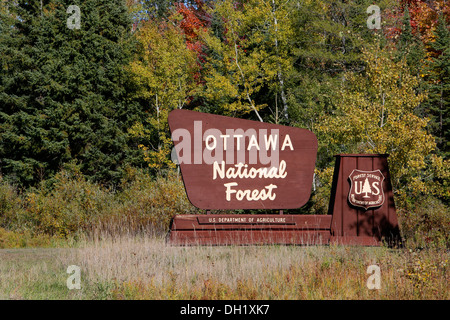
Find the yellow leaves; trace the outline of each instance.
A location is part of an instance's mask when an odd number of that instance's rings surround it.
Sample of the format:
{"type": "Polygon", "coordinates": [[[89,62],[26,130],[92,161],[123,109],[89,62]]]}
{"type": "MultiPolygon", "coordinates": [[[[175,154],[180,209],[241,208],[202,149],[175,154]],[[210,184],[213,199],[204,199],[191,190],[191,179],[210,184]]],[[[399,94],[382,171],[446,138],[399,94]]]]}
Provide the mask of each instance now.
{"type": "Polygon", "coordinates": [[[444,179],[449,179],[450,177],[450,161],[449,159],[445,160],[443,158],[436,155],[432,155],[431,158],[431,163],[434,168],[435,168],[434,172],[435,172],[437,178],[444,179]]]}
{"type": "Polygon", "coordinates": [[[214,9],[210,9],[210,14],[220,18],[226,31],[223,35],[225,39],[217,36],[211,28],[209,33],[202,33],[202,40],[211,51],[209,58],[204,67],[206,85],[204,94],[222,109],[233,113],[237,116],[244,114],[251,110],[257,112],[265,105],[256,105],[252,98],[266,85],[272,88],[278,86],[278,74],[286,74],[292,64],[288,59],[289,41],[293,35],[292,23],[289,14],[287,2],[278,0],[252,0],[237,8],[235,1],[225,0],[216,3],[214,9]]]}
{"type": "Polygon", "coordinates": [[[416,289],[422,290],[426,289],[433,284],[433,280],[437,277],[437,272],[440,271],[442,272],[441,268],[445,270],[445,264],[447,260],[438,264],[437,265],[435,261],[431,261],[427,259],[422,259],[413,253],[414,260],[407,263],[405,270],[400,270],[403,274],[411,283],[414,287],[416,289]],[[441,267],[444,266],[444,268],[441,267]]]}
{"type": "Polygon", "coordinates": [[[143,124],[139,122],[140,123],[135,123],[132,127],[128,129],[128,134],[129,132],[132,136],[139,137],[144,137],[149,133],[147,129],[145,129],[143,124]]]}
{"type": "Polygon", "coordinates": [[[446,199],[450,199],[450,160],[448,159],[444,160],[443,158],[433,154],[430,158],[431,163],[430,168],[431,174],[436,181],[430,188],[430,193],[440,196],[446,199]]]}
{"type": "MultiPolygon", "coordinates": [[[[419,117],[413,112],[424,98],[425,94],[417,94],[418,79],[409,73],[404,62],[395,62],[392,58],[392,52],[388,49],[382,49],[378,46],[371,46],[363,51],[368,72],[364,75],[346,74],[347,81],[342,87],[339,104],[335,114],[327,116],[318,128],[320,132],[325,134],[333,143],[347,145],[355,152],[380,153],[390,153],[389,162],[395,188],[408,190],[412,194],[431,192],[433,188],[424,177],[424,172],[430,169],[429,159],[436,146],[433,136],[427,133],[426,128],[429,119],[419,117]]],[[[434,170],[444,176],[449,172],[444,170],[437,170],[444,167],[443,160],[433,155],[432,160],[437,166],[434,170]]]]}
{"type": "Polygon", "coordinates": [[[153,21],[147,21],[138,31],[136,37],[142,45],[144,52],[143,59],[135,59],[130,65],[130,70],[133,72],[135,81],[140,85],[140,95],[145,99],[149,99],[151,104],[156,104],[156,96],[158,96],[158,108],[163,108],[172,109],[176,107],[181,107],[186,98],[195,87],[194,75],[198,68],[195,53],[191,51],[187,48],[181,31],[172,24],[163,24],[159,25],[153,21]]]}
{"type": "Polygon", "coordinates": [[[144,52],[132,61],[129,68],[133,75],[133,79],[138,87],[137,95],[148,102],[150,114],[148,119],[143,119],[127,131],[132,135],[148,140],[148,145],[140,144],[139,148],[144,152],[144,160],[148,162],[151,168],[176,167],[170,159],[172,143],[170,137],[167,121],[168,113],[175,108],[184,108],[189,98],[197,88],[198,83],[195,79],[195,75],[198,70],[197,57],[195,52],[188,49],[182,31],[173,24],[169,23],[160,23],[150,20],[142,24],[135,36],[141,44],[144,52]]]}
{"type": "Polygon", "coordinates": [[[214,70],[211,70],[209,75],[205,77],[206,82],[207,80],[207,85],[204,93],[207,98],[211,100],[219,100],[223,97],[237,97],[239,93],[237,86],[232,83],[230,77],[226,77],[226,76],[219,73],[214,70]]]}

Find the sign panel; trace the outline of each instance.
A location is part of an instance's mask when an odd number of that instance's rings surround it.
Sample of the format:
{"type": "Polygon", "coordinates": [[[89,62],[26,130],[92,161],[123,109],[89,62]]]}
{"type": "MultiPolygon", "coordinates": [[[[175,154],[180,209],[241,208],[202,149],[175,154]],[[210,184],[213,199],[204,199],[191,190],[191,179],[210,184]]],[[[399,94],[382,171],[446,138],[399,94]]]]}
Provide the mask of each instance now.
{"type": "Polygon", "coordinates": [[[175,146],[177,160],[180,166],[188,198],[193,205],[201,209],[291,209],[301,207],[308,201],[311,191],[317,151],[317,138],[313,133],[305,129],[284,126],[178,109],[169,113],[169,124],[175,146]]]}
{"type": "Polygon", "coordinates": [[[380,207],[384,202],[385,198],[383,188],[383,182],[385,178],[380,170],[370,171],[365,171],[354,169],[349,177],[350,183],[351,184],[348,197],[349,202],[354,206],[366,209],[380,207]]]}

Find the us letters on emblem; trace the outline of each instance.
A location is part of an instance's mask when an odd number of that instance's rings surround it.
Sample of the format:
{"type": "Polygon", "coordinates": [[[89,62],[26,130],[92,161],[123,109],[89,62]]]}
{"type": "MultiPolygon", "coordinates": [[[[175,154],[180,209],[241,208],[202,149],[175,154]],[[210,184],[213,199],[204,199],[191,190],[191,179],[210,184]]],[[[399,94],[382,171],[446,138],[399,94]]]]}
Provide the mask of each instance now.
{"type": "Polygon", "coordinates": [[[375,208],[381,206],[384,202],[385,198],[383,190],[383,182],[385,178],[380,170],[370,171],[364,171],[356,169],[349,175],[350,185],[351,185],[348,197],[350,204],[357,207],[361,207],[367,210],[370,208],[375,208]]]}

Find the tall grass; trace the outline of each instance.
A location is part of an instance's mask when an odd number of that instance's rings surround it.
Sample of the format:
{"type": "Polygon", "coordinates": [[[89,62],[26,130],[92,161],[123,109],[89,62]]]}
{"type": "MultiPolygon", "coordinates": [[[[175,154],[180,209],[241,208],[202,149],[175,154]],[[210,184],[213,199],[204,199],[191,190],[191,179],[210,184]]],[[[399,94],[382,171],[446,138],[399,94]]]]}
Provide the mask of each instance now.
{"type": "Polygon", "coordinates": [[[450,299],[449,280],[449,252],[445,250],[415,250],[360,247],[322,246],[301,246],[175,247],[166,245],[163,239],[155,237],[125,236],[77,242],[76,247],[61,249],[42,249],[0,250],[0,298],[53,299],[439,299],[446,300],[450,299]],[[81,270],[81,290],[68,290],[66,286],[68,265],[78,265],[81,270]],[[381,289],[371,290],[367,287],[367,267],[373,264],[380,266],[381,289]]]}
{"type": "Polygon", "coordinates": [[[114,188],[91,182],[75,172],[62,171],[51,181],[43,182],[39,187],[21,191],[0,178],[0,248],[47,247],[65,247],[61,249],[42,249],[0,250],[0,298],[63,299],[443,299],[449,299],[449,207],[434,198],[427,198],[411,207],[399,209],[400,228],[406,241],[406,249],[323,246],[287,246],[173,247],[165,244],[163,238],[168,229],[170,220],[176,214],[199,213],[188,201],[180,176],[175,171],[154,177],[133,169],[121,185],[114,188]],[[73,264],[80,266],[82,271],[82,290],[68,290],[66,286],[66,268],[73,264]],[[381,266],[381,290],[369,290],[366,285],[367,277],[366,270],[371,263],[381,266]]]}
{"type": "Polygon", "coordinates": [[[385,248],[370,248],[331,246],[315,246],[301,247],[297,246],[175,247],[165,245],[163,240],[154,238],[118,238],[103,240],[83,246],[72,252],[71,261],[76,261],[83,270],[87,270],[86,278],[90,281],[107,282],[114,278],[114,286],[111,292],[111,298],[118,299],[446,299],[450,298],[448,261],[449,253],[444,250],[433,251],[393,250],[385,248]],[[371,290],[367,289],[367,267],[373,263],[381,267],[381,290],[371,290]]]}

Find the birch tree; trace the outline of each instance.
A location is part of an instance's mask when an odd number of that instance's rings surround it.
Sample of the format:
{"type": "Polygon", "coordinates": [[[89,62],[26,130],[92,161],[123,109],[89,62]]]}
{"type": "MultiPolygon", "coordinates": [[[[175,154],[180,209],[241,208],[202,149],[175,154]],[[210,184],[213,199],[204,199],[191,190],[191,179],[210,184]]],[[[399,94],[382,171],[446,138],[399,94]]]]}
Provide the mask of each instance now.
{"type": "Polygon", "coordinates": [[[263,90],[268,90],[274,95],[280,95],[284,118],[288,118],[288,108],[284,84],[286,73],[292,65],[288,53],[288,40],[292,34],[288,8],[291,1],[269,0],[250,0],[240,5],[230,0],[226,0],[215,4],[210,13],[221,27],[220,30],[211,28],[203,36],[205,44],[209,49],[209,58],[205,68],[205,78],[206,82],[205,98],[219,106],[221,113],[240,115],[248,113],[253,113],[259,121],[264,121],[260,111],[267,107],[268,103],[262,99],[257,99],[258,95],[264,94],[263,90]]]}
{"type": "Polygon", "coordinates": [[[340,91],[340,99],[337,109],[322,120],[320,131],[328,136],[329,143],[340,145],[345,152],[356,153],[385,153],[390,154],[388,159],[393,183],[395,191],[400,199],[426,193],[434,193],[445,197],[448,192],[449,162],[435,155],[436,144],[432,135],[427,132],[426,127],[429,119],[420,117],[415,114],[415,108],[424,100],[425,95],[416,91],[420,81],[409,72],[405,59],[396,63],[393,58],[394,51],[388,48],[381,48],[378,43],[363,50],[366,69],[364,74],[349,73],[345,74],[346,79],[340,91]],[[440,179],[444,184],[437,183],[440,179]]]}
{"type": "Polygon", "coordinates": [[[161,168],[167,165],[171,166],[170,155],[172,145],[167,122],[169,112],[175,109],[182,109],[187,105],[197,85],[193,78],[197,69],[196,54],[187,48],[183,34],[173,21],[163,22],[158,22],[153,19],[143,23],[137,32],[136,37],[142,47],[142,51],[129,67],[133,74],[134,80],[138,88],[137,97],[144,100],[148,108],[148,118],[136,123],[130,131],[134,135],[146,140],[146,144],[140,144],[140,148],[146,153],[146,160],[152,168],[161,168]]]}

